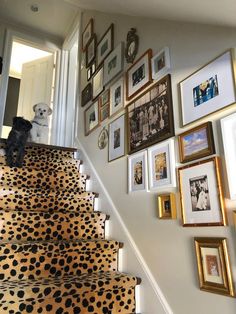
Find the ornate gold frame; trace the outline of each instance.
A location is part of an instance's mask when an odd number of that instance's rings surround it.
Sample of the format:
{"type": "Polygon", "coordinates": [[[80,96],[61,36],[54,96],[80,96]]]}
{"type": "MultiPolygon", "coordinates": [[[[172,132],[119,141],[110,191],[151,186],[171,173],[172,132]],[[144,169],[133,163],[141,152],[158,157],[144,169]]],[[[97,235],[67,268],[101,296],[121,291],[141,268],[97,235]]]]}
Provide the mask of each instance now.
{"type": "Polygon", "coordinates": [[[176,214],[176,205],[175,194],[173,193],[167,193],[169,194],[164,194],[158,195],[157,199],[159,216],[160,219],[176,219],[177,215],[176,214]],[[169,211],[165,209],[165,204],[167,201],[170,205],[169,211]]]}

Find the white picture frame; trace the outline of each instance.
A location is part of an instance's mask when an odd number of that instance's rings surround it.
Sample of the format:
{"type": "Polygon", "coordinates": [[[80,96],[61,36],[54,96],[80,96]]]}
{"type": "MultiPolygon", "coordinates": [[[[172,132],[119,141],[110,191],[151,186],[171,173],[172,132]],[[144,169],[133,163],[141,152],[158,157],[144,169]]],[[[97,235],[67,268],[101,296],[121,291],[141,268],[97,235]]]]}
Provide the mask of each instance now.
{"type": "Polygon", "coordinates": [[[122,75],[110,88],[110,116],[114,115],[120,111],[124,108],[124,78],[122,75]]]}
{"type": "Polygon", "coordinates": [[[170,60],[170,56],[169,47],[164,47],[163,49],[159,51],[156,55],[152,57],[151,61],[152,67],[152,79],[154,80],[158,80],[170,72],[171,67],[170,60]]]}
{"type": "Polygon", "coordinates": [[[103,79],[103,67],[101,67],[95,74],[92,80],[93,100],[99,96],[102,92],[104,90],[103,79]]]}
{"type": "Polygon", "coordinates": [[[108,160],[109,162],[117,159],[125,155],[125,115],[123,114],[118,118],[110,123],[109,126],[109,143],[108,156],[108,160]]]}
{"type": "Polygon", "coordinates": [[[128,191],[129,193],[139,191],[147,191],[148,182],[147,167],[147,151],[143,151],[129,156],[128,159],[128,191]]]}

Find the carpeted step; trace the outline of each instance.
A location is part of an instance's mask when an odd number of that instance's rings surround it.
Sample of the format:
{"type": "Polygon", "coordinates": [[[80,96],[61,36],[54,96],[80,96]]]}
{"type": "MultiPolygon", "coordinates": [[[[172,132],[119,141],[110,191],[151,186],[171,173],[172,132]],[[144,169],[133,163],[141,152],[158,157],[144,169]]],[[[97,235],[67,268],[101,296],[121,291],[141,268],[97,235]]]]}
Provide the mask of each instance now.
{"type": "Polygon", "coordinates": [[[72,276],[67,276],[60,278],[52,278],[39,280],[11,281],[0,282],[0,313],[22,314],[33,313],[45,313],[49,312],[57,314],[86,314],[90,313],[103,314],[116,314],[120,313],[125,314],[135,313],[135,286],[140,283],[139,279],[119,272],[98,272],[100,273],[84,274],[76,277],[72,276]]]}
{"type": "Polygon", "coordinates": [[[109,240],[91,240],[89,241],[76,240],[72,241],[56,241],[38,242],[12,243],[0,243],[0,280],[21,280],[57,277],[61,277],[67,275],[80,275],[83,273],[89,273],[103,271],[117,271],[118,255],[118,251],[120,247],[120,242],[109,240]]]}

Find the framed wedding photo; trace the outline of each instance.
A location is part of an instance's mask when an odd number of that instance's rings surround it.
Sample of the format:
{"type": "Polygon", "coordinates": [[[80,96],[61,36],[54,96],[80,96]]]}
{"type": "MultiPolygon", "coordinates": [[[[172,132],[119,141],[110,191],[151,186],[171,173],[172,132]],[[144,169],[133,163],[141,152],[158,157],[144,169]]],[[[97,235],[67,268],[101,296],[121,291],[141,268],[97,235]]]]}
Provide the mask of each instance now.
{"type": "Polygon", "coordinates": [[[178,136],[179,144],[180,158],[180,162],[183,163],[194,160],[214,154],[215,154],[215,148],[213,135],[212,124],[211,122],[207,122],[196,127],[183,133],[178,136]]]}
{"type": "Polygon", "coordinates": [[[139,93],[140,93],[142,89],[143,89],[150,84],[152,80],[151,73],[151,63],[152,51],[153,50],[149,49],[127,70],[126,75],[126,98],[128,101],[130,100],[139,93]]]}
{"type": "Polygon", "coordinates": [[[82,34],[82,50],[85,51],[88,43],[90,40],[93,34],[93,19],[90,19],[84,30],[82,34]]]}
{"type": "Polygon", "coordinates": [[[97,98],[102,92],[104,90],[103,79],[103,67],[99,68],[101,69],[98,69],[92,80],[93,94],[93,99],[97,98]]]}
{"type": "Polygon", "coordinates": [[[110,114],[111,116],[114,115],[119,112],[124,108],[124,80],[123,76],[117,80],[110,88],[110,114]]]}
{"type": "Polygon", "coordinates": [[[114,47],[114,24],[111,24],[107,31],[105,33],[100,40],[97,45],[97,65],[98,67],[113,49],[114,47]]]}
{"type": "Polygon", "coordinates": [[[94,33],[91,38],[86,47],[86,67],[88,68],[92,64],[96,57],[96,36],[94,33]]]}
{"type": "Polygon", "coordinates": [[[228,251],[227,242],[227,238],[210,238],[196,237],[194,238],[197,261],[200,289],[205,291],[219,294],[227,296],[234,297],[235,296],[234,285],[233,281],[232,276],[231,266],[228,251]]]}
{"type": "Polygon", "coordinates": [[[169,49],[170,48],[166,47],[159,52],[151,59],[152,67],[152,79],[154,80],[158,80],[160,79],[170,71],[170,56],[169,49]]]}
{"type": "Polygon", "coordinates": [[[109,149],[108,160],[109,162],[119,158],[125,155],[125,115],[123,115],[118,118],[110,123],[109,126],[109,149]]]}
{"type": "Polygon", "coordinates": [[[176,205],[175,194],[173,193],[167,193],[169,194],[164,194],[158,195],[157,199],[158,201],[158,206],[159,218],[162,219],[176,219],[176,205]]]}
{"type": "Polygon", "coordinates": [[[84,113],[85,129],[85,134],[86,136],[90,134],[93,130],[99,126],[99,105],[98,100],[97,100],[86,109],[84,113]]]}
{"type": "Polygon", "coordinates": [[[82,89],[81,98],[81,105],[82,107],[86,105],[88,102],[92,100],[92,84],[90,83],[89,82],[83,90],[82,89]]]}
{"type": "Polygon", "coordinates": [[[212,157],[212,158],[178,168],[181,208],[182,212],[183,226],[223,226],[227,224],[221,178],[219,157],[212,157]]]}
{"type": "Polygon", "coordinates": [[[140,152],[128,157],[128,191],[129,193],[137,191],[146,191],[147,189],[148,180],[147,173],[147,151],[142,151],[144,152],[140,152]]]}
{"type": "Polygon", "coordinates": [[[212,113],[222,109],[236,102],[235,87],[235,77],[233,63],[233,50],[231,49],[225,52],[206,65],[201,68],[179,83],[182,114],[182,124],[183,126],[207,116],[212,113]]]}

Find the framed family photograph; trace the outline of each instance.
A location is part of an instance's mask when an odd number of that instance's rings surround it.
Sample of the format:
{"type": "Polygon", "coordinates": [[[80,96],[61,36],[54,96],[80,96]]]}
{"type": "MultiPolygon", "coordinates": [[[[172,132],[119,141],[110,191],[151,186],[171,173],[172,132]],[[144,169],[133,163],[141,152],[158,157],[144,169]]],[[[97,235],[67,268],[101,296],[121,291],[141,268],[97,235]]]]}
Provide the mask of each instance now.
{"type": "Polygon", "coordinates": [[[176,205],[175,194],[173,193],[167,193],[169,194],[164,194],[158,195],[157,199],[158,203],[158,207],[159,217],[161,219],[176,219],[176,205]]]}
{"type": "Polygon", "coordinates": [[[118,118],[110,123],[109,126],[109,149],[108,160],[109,162],[119,158],[125,155],[125,115],[123,115],[118,118]]]}
{"type": "Polygon", "coordinates": [[[86,47],[86,66],[87,68],[90,67],[90,66],[94,61],[96,57],[96,36],[94,33],[91,38],[86,47]]]}
{"type": "Polygon", "coordinates": [[[171,85],[171,79],[169,74],[162,79],[137,98],[132,101],[127,107],[128,131],[127,129],[128,143],[128,147],[129,155],[137,151],[174,136],[174,126],[172,102],[171,85]]]}
{"type": "Polygon", "coordinates": [[[92,80],[93,94],[93,99],[97,98],[102,92],[104,90],[103,79],[103,67],[99,68],[101,69],[98,69],[94,76],[92,80]]]}
{"type": "Polygon", "coordinates": [[[124,79],[122,75],[110,88],[110,114],[111,116],[114,115],[119,112],[124,108],[124,79]]]}
{"type": "Polygon", "coordinates": [[[85,134],[86,136],[90,134],[93,130],[99,126],[99,105],[98,100],[97,100],[86,109],[84,113],[85,129],[85,134]]]}
{"type": "Polygon", "coordinates": [[[183,126],[200,119],[210,114],[226,107],[236,102],[235,89],[235,78],[233,62],[233,50],[231,49],[222,54],[209,63],[198,70],[185,79],[179,84],[181,101],[182,117],[182,124],[183,126]]]}
{"type": "Polygon", "coordinates": [[[92,100],[92,84],[90,83],[89,82],[83,90],[82,89],[81,98],[81,105],[82,107],[86,105],[88,102],[92,100]]]}
{"type": "Polygon", "coordinates": [[[101,148],[101,150],[105,148],[107,146],[108,142],[108,132],[106,128],[104,127],[99,134],[98,141],[98,146],[100,150],[101,148]]]}
{"type": "Polygon", "coordinates": [[[149,176],[149,189],[152,190],[174,187],[176,186],[175,160],[174,142],[173,138],[166,141],[158,144],[148,149],[148,154],[149,176]]]}
{"type": "Polygon", "coordinates": [[[152,79],[154,80],[158,80],[160,79],[167,74],[170,70],[170,56],[169,49],[170,48],[166,47],[159,52],[151,59],[152,69],[152,79]]]}
{"type": "Polygon", "coordinates": [[[137,191],[146,191],[147,189],[148,182],[147,171],[147,151],[142,151],[144,152],[140,152],[128,157],[128,191],[129,193],[137,191]]]}
{"type": "Polygon", "coordinates": [[[113,49],[114,47],[114,24],[111,24],[110,26],[102,37],[97,46],[97,65],[98,67],[113,49]]]}
{"type": "Polygon", "coordinates": [[[179,144],[180,158],[180,162],[183,163],[201,158],[210,155],[215,154],[215,149],[213,133],[212,126],[212,122],[207,122],[196,127],[183,133],[178,136],[179,144]]]}
{"type": "Polygon", "coordinates": [[[227,242],[227,238],[210,238],[196,237],[194,238],[197,261],[200,289],[205,291],[219,294],[232,297],[235,296],[234,285],[233,281],[232,276],[231,266],[228,251],[227,242]]]}
{"type": "Polygon", "coordinates": [[[181,205],[183,224],[183,226],[223,226],[227,224],[221,179],[220,164],[219,157],[212,157],[212,158],[182,167],[178,168],[179,184],[181,205]]]}
{"type": "Polygon", "coordinates": [[[85,51],[88,43],[90,40],[93,34],[93,19],[90,19],[87,25],[86,25],[84,30],[82,34],[82,50],[85,51]]]}
{"type": "Polygon", "coordinates": [[[127,70],[126,75],[126,98],[128,101],[130,100],[139,93],[140,93],[142,89],[143,89],[150,84],[152,80],[151,73],[151,63],[152,51],[153,50],[149,49],[127,70]]]}

